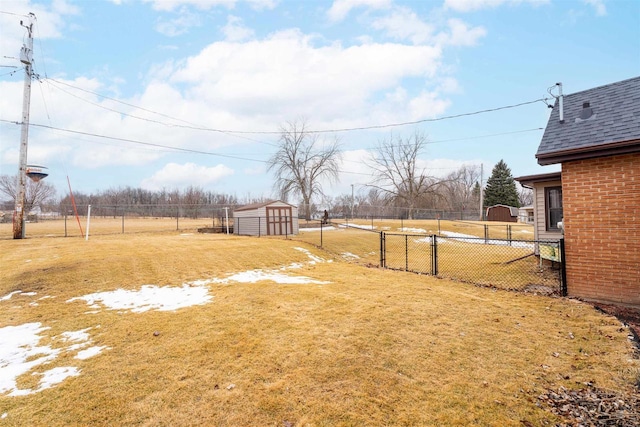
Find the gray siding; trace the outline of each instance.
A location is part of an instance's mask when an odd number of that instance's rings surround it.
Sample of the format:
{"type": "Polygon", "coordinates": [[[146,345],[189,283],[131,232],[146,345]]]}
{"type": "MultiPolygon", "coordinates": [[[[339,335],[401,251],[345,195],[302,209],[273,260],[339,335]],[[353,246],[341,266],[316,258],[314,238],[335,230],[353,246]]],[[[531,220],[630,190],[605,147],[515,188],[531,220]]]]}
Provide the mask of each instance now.
{"type": "Polygon", "coordinates": [[[277,201],[253,209],[237,210],[233,212],[234,220],[234,234],[243,235],[250,235],[259,236],[268,235],[267,208],[278,207],[291,208],[292,213],[291,217],[292,225],[292,229],[290,234],[298,234],[299,230],[298,215],[298,208],[283,202],[277,201]]]}
{"type": "Polygon", "coordinates": [[[546,213],[545,192],[545,188],[552,187],[561,186],[561,180],[556,181],[552,181],[537,183],[534,184],[534,213],[535,211],[534,236],[535,240],[544,239],[558,239],[562,238],[562,233],[555,231],[546,231],[546,213]]]}

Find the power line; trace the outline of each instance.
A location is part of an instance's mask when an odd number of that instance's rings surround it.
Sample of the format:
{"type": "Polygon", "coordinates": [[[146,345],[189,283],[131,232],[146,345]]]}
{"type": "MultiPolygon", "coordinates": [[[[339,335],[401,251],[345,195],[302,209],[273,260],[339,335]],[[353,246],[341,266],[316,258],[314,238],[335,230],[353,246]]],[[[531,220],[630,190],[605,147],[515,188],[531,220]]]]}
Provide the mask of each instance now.
{"type": "MultiPolygon", "coordinates": [[[[229,158],[240,160],[258,162],[263,163],[267,163],[267,161],[263,160],[252,159],[244,157],[223,154],[198,150],[170,146],[166,145],[135,140],[124,138],[101,135],[88,132],[65,129],[47,125],[33,123],[29,123],[29,126],[55,130],[69,133],[105,139],[120,141],[154,147],[173,150],[177,151],[208,155],[229,158]]],[[[21,123],[2,119],[0,121],[13,124],[19,124],[21,123]]]]}
{"type": "Polygon", "coordinates": [[[20,14],[4,11],[0,11],[0,14],[4,14],[16,16],[23,17],[30,17],[27,15],[20,14]]]}
{"type": "MultiPolygon", "coordinates": [[[[279,135],[282,131],[258,131],[228,130],[198,126],[192,123],[161,113],[141,107],[113,98],[91,91],[68,84],[48,77],[47,80],[70,87],[107,99],[169,119],[186,123],[186,125],[175,124],[171,124],[152,119],[136,116],[113,109],[108,108],[76,96],[54,85],[60,90],[95,106],[134,118],[164,125],[191,129],[229,134],[252,134],[279,135]]],[[[539,99],[503,106],[435,118],[378,125],[374,125],[358,127],[315,130],[306,130],[307,133],[332,133],[347,132],[380,129],[420,124],[421,123],[434,122],[470,116],[510,109],[532,104],[539,102],[545,102],[551,98],[539,98],[539,99]]]]}
{"type": "Polygon", "coordinates": [[[221,133],[238,138],[240,138],[254,142],[271,146],[276,146],[275,144],[246,137],[233,134],[238,132],[233,132],[210,128],[197,125],[190,122],[161,113],[138,106],[110,97],[82,88],[50,78],[46,78],[47,83],[59,90],[75,98],[92,105],[121,115],[139,120],[162,125],[164,126],[211,132],[221,133]],[[172,120],[186,123],[186,125],[182,125],[174,123],[168,123],[127,113],[87,100],[59,87],[51,82],[55,82],[102,98],[123,104],[123,105],[163,117],[172,120]]]}
{"type": "MultiPolygon", "coordinates": [[[[30,123],[29,126],[86,136],[130,143],[142,145],[150,147],[163,149],[163,151],[177,151],[215,156],[262,163],[268,164],[267,160],[252,159],[234,155],[217,153],[170,146],[166,145],[141,141],[118,137],[114,137],[87,132],[60,128],[49,125],[30,123]]],[[[534,128],[522,130],[484,135],[426,142],[429,144],[434,143],[448,142],[479,139],[484,138],[514,134],[528,132],[543,130],[543,128],[534,128]]],[[[372,176],[372,173],[367,173],[344,170],[339,171],[343,173],[368,176],[372,176]]],[[[19,125],[21,123],[0,118],[0,122],[19,125]]],[[[343,159],[343,162],[360,164],[361,162],[353,160],[343,159]]],[[[447,170],[452,168],[429,168],[432,169],[447,170]]],[[[368,150],[371,148],[364,148],[363,149],[368,150]]]]}

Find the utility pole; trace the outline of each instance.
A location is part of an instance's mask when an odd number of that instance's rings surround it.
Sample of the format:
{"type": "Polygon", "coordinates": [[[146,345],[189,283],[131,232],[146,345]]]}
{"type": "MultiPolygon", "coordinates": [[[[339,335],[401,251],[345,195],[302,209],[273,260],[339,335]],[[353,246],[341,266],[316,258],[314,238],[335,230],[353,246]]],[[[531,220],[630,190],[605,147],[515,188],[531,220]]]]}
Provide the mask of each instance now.
{"type": "Polygon", "coordinates": [[[481,162],[480,182],[480,195],[479,193],[480,204],[479,209],[480,213],[479,217],[481,222],[484,218],[483,205],[483,165],[481,162]]]}
{"type": "Polygon", "coordinates": [[[354,207],[354,184],[351,184],[352,190],[351,207],[351,218],[353,221],[354,207]]]}
{"type": "Polygon", "coordinates": [[[30,98],[32,73],[33,51],[33,21],[36,15],[29,13],[29,24],[26,26],[21,20],[19,24],[27,29],[27,44],[21,48],[20,56],[20,60],[25,66],[25,75],[23,97],[23,110],[21,128],[21,136],[18,179],[13,222],[13,239],[21,239],[25,237],[24,222],[24,213],[26,193],[26,175],[27,153],[29,122],[30,98]]]}

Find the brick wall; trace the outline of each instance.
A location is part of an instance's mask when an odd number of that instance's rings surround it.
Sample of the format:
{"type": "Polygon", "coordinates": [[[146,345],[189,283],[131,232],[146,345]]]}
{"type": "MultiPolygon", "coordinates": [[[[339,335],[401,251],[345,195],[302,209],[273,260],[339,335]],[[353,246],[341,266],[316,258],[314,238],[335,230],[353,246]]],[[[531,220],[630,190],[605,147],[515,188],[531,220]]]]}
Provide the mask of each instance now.
{"type": "Polygon", "coordinates": [[[562,164],[563,210],[564,216],[568,295],[596,301],[623,303],[640,306],[640,153],[569,162],[562,164]]]}

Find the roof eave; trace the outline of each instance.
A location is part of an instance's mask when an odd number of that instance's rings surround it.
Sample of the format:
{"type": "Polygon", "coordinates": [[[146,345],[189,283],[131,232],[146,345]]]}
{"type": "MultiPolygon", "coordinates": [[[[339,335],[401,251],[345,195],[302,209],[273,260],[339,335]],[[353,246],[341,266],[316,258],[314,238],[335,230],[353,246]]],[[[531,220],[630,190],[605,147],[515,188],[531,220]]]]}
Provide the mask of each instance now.
{"type": "Polygon", "coordinates": [[[561,171],[556,172],[540,174],[524,176],[513,178],[517,181],[524,187],[532,189],[534,183],[542,182],[546,182],[557,181],[561,180],[561,171]]]}
{"type": "Polygon", "coordinates": [[[578,160],[582,160],[617,155],[628,154],[640,152],[640,139],[616,142],[594,146],[544,153],[538,153],[536,156],[539,165],[548,165],[578,160]]]}

